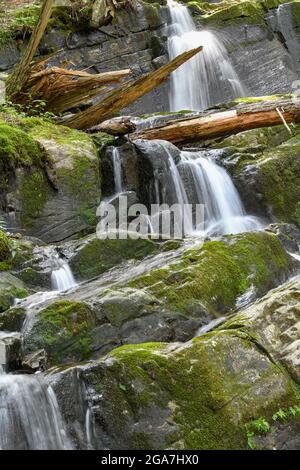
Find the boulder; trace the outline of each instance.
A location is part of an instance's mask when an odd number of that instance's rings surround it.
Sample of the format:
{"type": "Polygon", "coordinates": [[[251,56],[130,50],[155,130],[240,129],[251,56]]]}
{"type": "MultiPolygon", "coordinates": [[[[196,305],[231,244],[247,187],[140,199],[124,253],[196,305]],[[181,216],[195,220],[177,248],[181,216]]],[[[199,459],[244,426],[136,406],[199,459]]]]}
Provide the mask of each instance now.
{"type": "MultiPolygon", "coordinates": [[[[252,337],[237,329],[210,333],[185,344],[174,343],[169,345],[157,343],[124,346],[115,350],[96,363],[63,371],[48,378],[56,392],[61,409],[65,409],[78,385],[76,381],[85,386],[93,424],[92,445],[98,449],[184,449],[247,449],[246,424],[255,417],[264,416],[271,417],[280,408],[286,409],[298,403],[298,397],[292,380],[256,344],[252,337]],[[62,394],[58,383],[69,383],[62,394]]],[[[68,422],[69,415],[64,418],[72,428],[74,417],[68,422]]]]}
{"type": "Polygon", "coordinates": [[[141,260],[147,256],[155,254],[158,250],[157,245],[152,240],[140,238],[136,240],[130,239],[100,239],[93,235],[75,242],[71,242],[63,246],[62,251],[67,253],[69,249],[72,253],[69,259],[69,264],[77,280],[84,280],[99,276],[106,271],[128,260],[141,260]]]}
{"type": "Polygon", "coordinates": [[[0,139],[5,143],[2,148],[3,170],[2,176],[10,182],[8,186],[3,185],[1,196],[5,210],[15,214],[15,231],[22,230],[25,235],[35,236],[47,242],[54,242],[71,238],[78,234],[91,231],[96,225],[96,209],[101,198],[99,161],[97,150],[91,137],[83,133],[52,124],[48,121],[37,118],[28,118],[21,121],[18,126],[6,123],[0,123],[0,139]]]}
{"type": "Polygon", "coordinates": [[[28,294],[28,290],[23,282],[7,272],[0,272],[0,312],[3,312],[8,309],[13,305],[16,298],[25,298],[28,294]]]}
{"type": "Polygon", "coordinates": [[[0,331],[0,367],[6,371],[14,370],[19,366],[21,359],[21,335],[18,333],[10,333],[0,331]]]}
{"type": "MultiPolygon", "coordinates": [[[[45,349],[48,355],[50,365],[99,357],[114,348],[123,344],[135,344],[141,342],[158,341],[169,342],[190,340],[196,333],[199,328],[222,315],[232,313],[237,307],[241,307],[258,298],[296,273],[299,263],[287,254],[274,234],[259,232],[224,237],[221,241],[212,241],[196,247],[175,252],[170,251],[144,260],[142,268],[139,264],[131,265],[130,272],[126,263],[104,276],[78,286],[75,292],[61,294],[60,299],[53,302],[50,298],[36,307],[34,313],[31,308],[31,319],[24,331],[24,349],[27,354],[39,349],[45,349]]],[[[89,251],[88,243],[86,257],[88,261],[77,274],[93,276],[91,269],[104,269],[105,249],[101,256],[89,251]]],[[[109,246],[126,247],[129,240],[104,240],[104,242],[119,242],[109,246]]],[[[133,244],[132,258],[139,254],[139,245],[133,244]]],[[[145,240],[140,240],[141,257],[145,254],[145,240]]],[[[114,257],[107,244],[108,262],[114,257]]],[[[120,251],[116,255],[119,263],[123,258],[120,251]]],[[[129,255],[130,251],[124,248],[124,254],[129,255]]],[[[103,241],[96,239],[95,243],[103,241]]]]}

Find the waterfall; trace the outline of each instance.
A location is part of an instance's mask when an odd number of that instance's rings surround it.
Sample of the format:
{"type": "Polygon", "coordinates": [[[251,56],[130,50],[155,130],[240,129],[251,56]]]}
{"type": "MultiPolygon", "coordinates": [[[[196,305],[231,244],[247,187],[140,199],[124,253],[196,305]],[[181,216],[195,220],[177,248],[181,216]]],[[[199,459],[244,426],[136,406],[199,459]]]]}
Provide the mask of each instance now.
{"type": "Polygon", "coordinates": [[[114,147],[112,152],[112,156],[114,173],[115,193],[121,193],[123,188],[122,185],[122,165],[119,150],[117,147],[114,147]]]}
{"type": "Polygon", "coordinates": [[[213,32],[209,31],[197,31],[195,25],[187,7],[172,0],[167,1],[171,19],[170,34],[168,41],[168,48],[170,59],[171,59],[186,51],[202,45],[204,50],[184,64],[171,74],[170,107],[171,111],[177,111],[185,109],[196,110],[203,110],[217,103],[224,101],[226,89],[230,98],[245,96],[246,92],[230,62],[226,49],[223,44],[213,32]]]}
{"type": "Polygon", "coordinates": [[[67,262],[63,261],[60,260],[60,267],[57,267],[59,268],[53,270],[51,276],[51,281],[53,290],[60,291],[65,291],[74,287],[77,285],[71,270],[67,262]]]}
{"type": "Polygon", "coordinates": [[[66,435],[55,395],[52,389],[45,384],[36,376],[0,374],[0,450],[62,450],[71,449],[71,446],[66,435]]]}
{"type": "Polygon", "coordinates": [[[181,152],[181,165],[188,167],[194,181],[197,203],[204,204],[205,208],[205,233],[208,235],[214,235],[231,234],[260,229],[261,223],[257,217],[247,215],[237,190],[234,185],[229,175],[224,168],[220,166],[210,157],[203,157],[203,152],[181,152]]]}
{"type": "Polygon", "coordinates": [[[181,151],[169,142],[157,140],[149,141],[141,140],[134,143],[139,151],[152,167],[152,177],[149,182],[149,192],[150,196],[152,233],[159,233],[158,224],[164,212],[168,212],[164,206],[170,207],[177,203],[180,209],[181,223],[184,228],[184,235],[201,236],[217,236],[259,230],[263,227],[259,218],[246,213],[243,204],[230,176],[224,168],[215,162],[219,151],[215,150],[181,151]],[[204,225],[203,219],[195,221],[196,205],[201,205],[204,209],[204,225]],[[153,204],[157,206],[157,212],[153,214],[153,204]]]}

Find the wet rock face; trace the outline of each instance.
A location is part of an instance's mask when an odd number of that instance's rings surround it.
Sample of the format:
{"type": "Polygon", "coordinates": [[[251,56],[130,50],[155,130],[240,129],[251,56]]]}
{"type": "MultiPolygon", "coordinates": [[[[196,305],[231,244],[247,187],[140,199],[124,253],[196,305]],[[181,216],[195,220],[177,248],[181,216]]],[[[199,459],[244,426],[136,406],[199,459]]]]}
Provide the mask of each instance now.
{"type": "Polygon", "coordinates": [[[96,210],[100,201],[101,193],[100,171],[98,153],[91,137],[85,134],[55,125],[41,119],[27,119],[18,126],[1,122],[1,136],[6,144],[3,148],[4,171],[0,176],[9,182],[6,186],[2,185],[0,190],[1,206],[5,213],[13,214],[13,222],[12,231],[18,232],[37,237],[46,242],[53,242],[67,239],[81,233],[90,232],[96,225],[96,210]]]}
{"type": "Polygon", "coordinates": [[[300,137],[298,125],[294,128],[291,135],[284,126],[276,126],[272,128],[265,128],[244,132],[227,138],[214,146],[225,149],[227,154],[219,160],[230,173],[248,212],[258,214],[273,222],[284,222],[299,225],[300,208],[300,137]]]}
{"type": "MultiPolygon", "coordinates": [[[[158,248],[149,240],[139,240],[132,244],[133,251],[129,252],[132,240],[103,240],[88,238],[82,243],[72,242],[72,246],[78,243],[78,251],[70,257],[70,263],[79,279],[93,277],[107,271],[113,262],[124,264],[99,278],[78,286],[76,291],[60,294],[59,300],[42,301],[29,311],[29,319],[24,330],[24,350],[26,354],[45,348],[50,365],[96,358],[121,345],[158,341],[169,342],[190,340],[196,333],[198,329],[212,320],[264,295],[267,290],[283,282],[290,276],[297,273],[298,263],[285,253],[277,237],[273,234],[263,232],[224,237],[221,241],[214,241],[175,253],[158,252],[158,248]],[[153,255],[144,261],[145,266],[139,265],[137,261],[150,254],[153,255]],[[128,269],[134,273],[126,277],[128,269]],[[156,263],[156,269],[150,268],[156,263]]],[[[20,308],[26,306],[26,302],[18,304],[20,308]]]]}
{"type": "Polygon", "coordinates": [[[130,345],[116,349],[96,363],[79,367],[64,371],[49,377],[49,381],[54,385],[61,409],[65,411],[64,416],[70,427],[74,429],[74,422],[80,421],[82,414],[75,418],[76,411],[68,412],[68,403],[78,388],[85,388],[85,399],[81,398],[81,407],[90,407],[90,417],[94,431],[91,440],[93,448],[124,449],[244,449],[248,447],[246,432],[255,429],[255,419],[262,418],[274,426],[275,432],[253,432],[253,441],[258,448],[295,448],[299,439],[299,423],[290,410],[297,410],[298,396],[293,379],[277,365],[277,360],[285,365],[295,380],[299,382],[297,353],[294,347],[296,337],[288,333],[296,330],[291,325],[291,313],[296,322],[297,312],[295,308],[299,295],[299,279],[274,291],[244,312],[236,315],[213,331],[187,343],[130,345]],[[285,410],[286,417],[283,422],[274,417],[279,410],[285,410]],[[292,350],[294,355],[294,361],[290,360],[292,350]]]}

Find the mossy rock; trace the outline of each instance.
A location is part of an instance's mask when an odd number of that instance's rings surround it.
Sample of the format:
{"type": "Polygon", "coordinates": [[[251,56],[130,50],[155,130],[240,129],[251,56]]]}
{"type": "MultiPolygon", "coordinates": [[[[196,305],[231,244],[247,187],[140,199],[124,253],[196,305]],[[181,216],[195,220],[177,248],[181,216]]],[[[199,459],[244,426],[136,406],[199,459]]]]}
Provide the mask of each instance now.
{"type": "Polygon", "coordinates": [[[78,362],[90,357],[92,350],[92,330],[95,324],[95,320],[94,315],[88,306],[80,302],[76,302],[67,300],[58,300],[39,312],[31,329],[25,334],[24,341],[24,349],[26,353],[31,353],[38,349],[45,349],[47,353],[50,365],[68,362],[78,362]]]}
{"type": "Polygon", "coordinates": [[[118,265],[127,260],[139,260],[159,250],[157,246],[151,239],[139,239],[135,240],[129,239],[99,239],[93,236],[83,241],[80,241],[80,245],[75,254],[70,261],[70,265],[77,280],[90,279],[99,275],[113,267],[118,265]]]}
{"type": "Polygon", "coordinates": [[[11,243],[9,238],[4,232],[0,230],[0,272],[1,270],[1,263],[6,261],[10,260],[11,256],[11,243]]]}
{"type": "Polygon", "coordinates": [[[12,275],[6,272],[0,272],[0,313],[10,308],[14,303],[15,298],[23,298],[30,294],[29,293],[24,283],[12,275]]]}
{"type": "Polygon", "coordinates": [[[2,190],[8,189],[8,183],[9,175],[15,172],[16,169],[22,167],[29,168],[33,166],[42,166],[44,162],[43,158],[43,154],[37,142],[34,141],[26,132],[16,125],[7,123],[0,120],[0,181],[2,190]]]}
{"type": "Polygon", "coordinates": [[[46,119],[17,117],[11,115],[6,118],[8,122],[0,122],[0,143],[2,147],[0,151],[0,179],[1,187],[5,198],[6,193],[12,194],[16,204],[16,216],[18,228],[26,230],[25,234],[35,236],[47,242],[54,242],[72,237],[76,234],[90,233],[96,227],[96,210],[101,198],[100,166],[98,152],[91,136],[79,131],[56,125],[46,119]]]}
{"type": "Polygon", "coordinates": [[[26,310],[23,308],[14,307],[16,308],[10,308],[2,313],[0,313],[0,330],[5,331],[14,332],[21,331],[24,321],[26,317],[26,310]]]}
{"type": "MultiPolygon", "coordinates": [[[[88,387],[90,396],[93,400],[95,415],[94,444],[98,448],[139,449],[199,450],[210,449],[247,449],[247,440],[245,424],[254,417],[263,415],[269,418],[281,407],[288,407],[299,403],[299,393],[292,379],[264,353],[251,336],[236,329],[226,331],[214,332],[184,344],[171,344],[153,343],[124,346],[113,351],[103,360],[80,369],[80,377],[88,387]]],[[[68,396],[57,397],[64,401],[69,400],[68,396]]],[[[71,375],[75,370],[63,372],[71,375]]]]}
{"type": "Polygon", "coordinates": [[[195,309],[196,305],[202,304],[212,315],[223,313],[235,308],[237,299],[242,295],[252,286],[256,291],[257,296],[263,295],[268,290],[282,282],[293,272],[293,262],[287,254],[276,236],[266,232],[258,232],[223,237],[221,241],[209,241],[200,246],[186,250],[177,261],[163,268],[151,271],[130,281],[127,285],[136,288],[144,289],[159,299],[172,311],[177,311],[187,313],[195,309]]]}
{"type": "Polygon", "coordinates": [[[201,15],[200,20],[201,24],[217,27],[224,27],[225,25],[240,22],[245,22],[253,24],[265,25],[264,18],[268,10],[274,9],[284,2],[284,0],[258,0],[254,1],[244,0],[238,2],[229,0],[226,0],[215,3],[203,2],[196,0],[184,1],[192,10],[192,11],[201,15]]]}

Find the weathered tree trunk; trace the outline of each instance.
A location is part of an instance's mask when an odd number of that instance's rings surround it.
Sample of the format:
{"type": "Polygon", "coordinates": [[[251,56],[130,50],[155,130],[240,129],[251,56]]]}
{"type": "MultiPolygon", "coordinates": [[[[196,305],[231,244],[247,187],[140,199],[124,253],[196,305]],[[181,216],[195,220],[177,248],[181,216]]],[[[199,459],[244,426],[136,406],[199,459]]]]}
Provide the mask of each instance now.
{"type": "Polygon", "coordinates": [[[113,118],[103,122],[87,130],[87,131],[91,133],[100,132],[104,132],[113,135],[123,135],[131,133],[136,130],[136,125],[131,121],[129,117],[123,116],[121,117],[113,118]]]}
{"type": "Polygon", "coordinates": [[[63,124],[73,128],[82,129],[87,129],[98,124],[100,122],[111,118],[115,113],[129,105],[159,85],[167,79],[169,75],[181,65],[203,49],[199,47],[192,50],[185,52],[157,70],[146,75],[134,81],[130,81],[111,93],[103,100],[84,111],[62,122],[63,124]]]}
{"type": "Polygon", "coordinates": [[[106,72],[98,74],[91,74],[84,71],[70,70],[57,67],[44,68],[48,61],[39,63],[35,67],[31,69],[29,77],[19,95],[15,97],[16,101],[20,104],[27,104],[28,102],[40,99],[46,101],[46,106],[45,110],[57,113],[63,112],[87,103],[93,98],[109,91],[106,85],[118,83],[131,74],[131,70],[129,69],[106,72]]]}
{"type": "Polygon", "coordinates": [[[39,45],[41,39],[46,29],[52,10],[54,4],[54,0],[44,0],[41,10],[40,16],[37,24],[33,32],[28,45],[24,53],[20,62],[14,71],[10,76],[7,81],[7,86],[6,88],[7,96],[11,99],[19,93],[27,79],[32,60],[37,49],[39,45]]]}
{"type": "Polygon", "coordinates": [[[300,98],[291,98],[259,102],[246,105],[240,105],[235,109],[194,118],[169,122],[168,124],[145,130],[131,134],[131,140],[142,139],[149,139],[147,140],[159,139],[166,140],[175,143],[180,143],[205,140],[252,129],[288,123],[300,122],[300,98]]]}

